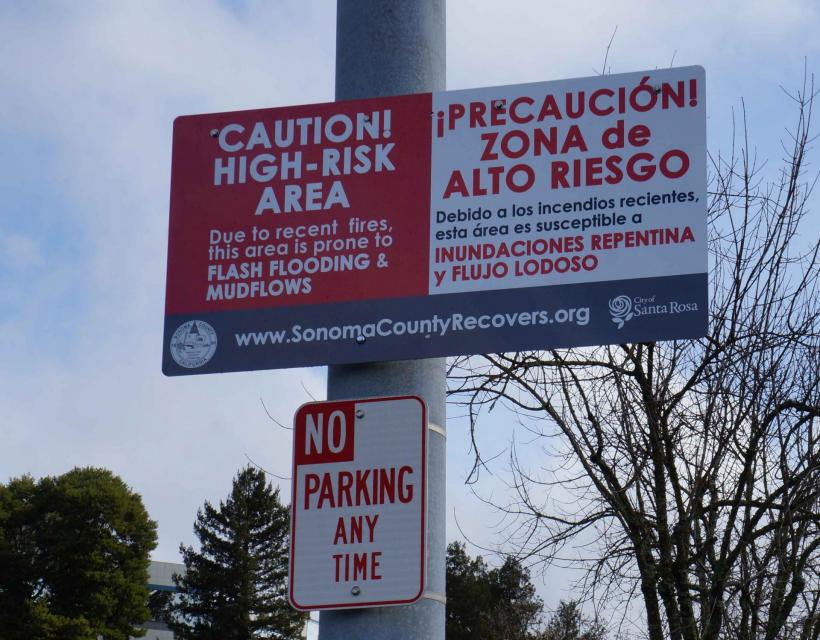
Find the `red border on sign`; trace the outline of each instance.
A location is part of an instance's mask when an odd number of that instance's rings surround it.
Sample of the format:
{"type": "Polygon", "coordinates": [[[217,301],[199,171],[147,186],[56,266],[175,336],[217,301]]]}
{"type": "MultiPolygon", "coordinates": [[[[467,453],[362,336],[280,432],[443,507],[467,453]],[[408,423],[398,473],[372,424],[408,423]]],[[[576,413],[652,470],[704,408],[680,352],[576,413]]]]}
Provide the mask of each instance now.
{"type": "Polygon", "coordinates": [[[294,507],[296,503],[297,473],[297,465],[295,456],[293,457],[292,472],[290,544],[289,557],[289,585],[288,592],[290,604],[295,608],[301,611],[359,608],[412,604],[418,601],[424,593],[426,560],[427,455],[427,433],[428,429],[426,404],[421,397],[413,395],[376,397],[342,401],[332,401],[305,403],[298,408],[295,415],[301,414],[306,407],[332,404],[339,405],[348,403],[352,405],[368,403],[410,399],[419,401],[422,410],[421,447],[422,481],[420,555],[420,581],[418,593],[410,599],[400,600],[325,604],[308,606],[297,603],[294,597],[294,563],[296,540],[296,511],[294,507]]]}

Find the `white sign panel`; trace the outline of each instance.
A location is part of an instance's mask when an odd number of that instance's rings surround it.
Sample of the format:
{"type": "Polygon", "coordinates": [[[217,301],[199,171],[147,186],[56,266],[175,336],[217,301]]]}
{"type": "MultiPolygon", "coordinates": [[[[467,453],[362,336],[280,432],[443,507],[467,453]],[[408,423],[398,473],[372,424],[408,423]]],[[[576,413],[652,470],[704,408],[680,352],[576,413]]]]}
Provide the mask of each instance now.
{"type": "Polygon", "coordinates": [[[420,397],[409,396],[306,404],[297,411],[294,422],[294,449],[289,600],[296,609],[307,610],[410,604],[420,598],[424,586],[426,477],[426,408],[420,397]]]}
{"type": "Polygon", "coordinates": [[[429,286],[431,295],[697,274],[707,272],[705,197],[706,165],[704,70],[699,67],[681,68],[549,82],[433,93],[433,111],[437,118],[432,137],[431,206],[429,286]]]}

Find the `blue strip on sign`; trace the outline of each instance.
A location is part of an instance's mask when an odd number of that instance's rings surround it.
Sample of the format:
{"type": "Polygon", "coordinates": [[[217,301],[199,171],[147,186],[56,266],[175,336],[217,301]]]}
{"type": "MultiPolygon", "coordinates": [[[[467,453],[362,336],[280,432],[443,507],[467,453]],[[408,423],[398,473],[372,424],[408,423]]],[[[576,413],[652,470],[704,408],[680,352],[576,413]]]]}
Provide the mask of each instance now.
{"type": "Polygon", "coordinates": [[[163,369],[166,376],[424,358],[454,355],[696,338],[706,335],[708,315],[707,274],[698,274],[543,287],[536,287],[284,308],[166,316],[163,369]],[[208,361],[189,368],[179,364],[171,354],[170,341],[177,329],[191,320],[208,323],[217,335],[217,347],[208,361]]]}

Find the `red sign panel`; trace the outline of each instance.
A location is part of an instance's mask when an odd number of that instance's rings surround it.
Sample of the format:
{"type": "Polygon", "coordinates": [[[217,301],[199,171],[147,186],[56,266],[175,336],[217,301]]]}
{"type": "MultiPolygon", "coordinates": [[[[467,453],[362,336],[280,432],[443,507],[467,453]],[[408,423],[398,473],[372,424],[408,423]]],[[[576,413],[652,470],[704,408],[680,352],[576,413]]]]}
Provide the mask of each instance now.
{"type": "Polygon", "coordinates": [[[182,116],[175,121],[166,314],[179,314],[278,307],[427,294],[426,270],[408,267],[426,263],[429,226],[417,213],[429,207],[430,137],[418,133],[430,128],[431,95],[427,94],[390,98],[198,116],[182,116]]]}

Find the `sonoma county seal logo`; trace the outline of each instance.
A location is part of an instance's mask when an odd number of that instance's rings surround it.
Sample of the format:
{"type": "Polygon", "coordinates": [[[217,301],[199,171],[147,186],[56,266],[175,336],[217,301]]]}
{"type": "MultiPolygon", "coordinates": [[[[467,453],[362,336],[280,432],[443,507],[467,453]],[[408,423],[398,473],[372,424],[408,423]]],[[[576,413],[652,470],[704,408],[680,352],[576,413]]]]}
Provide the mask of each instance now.
{"type": "Polygon", "coordinates": [[[609,310],[612,317],[612,321],[617,324],[619,331],[624,325],[628,321],[634,316],[632,301],[628,296],[620,295],[609,300],[609,310]]]}
{"type": "Polygon", "coordinates": [[[209,362],[217,349],[217,338],[216,333],[212,326],[206,322],[199,320],[192,320],[182,324],[174,333],[170,342],[170,352],[175,362],[184,368],[197,368],[209,362]]]}

